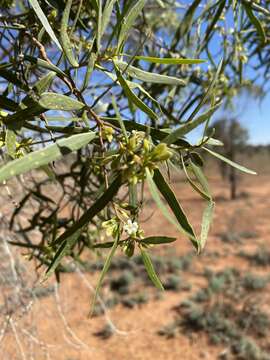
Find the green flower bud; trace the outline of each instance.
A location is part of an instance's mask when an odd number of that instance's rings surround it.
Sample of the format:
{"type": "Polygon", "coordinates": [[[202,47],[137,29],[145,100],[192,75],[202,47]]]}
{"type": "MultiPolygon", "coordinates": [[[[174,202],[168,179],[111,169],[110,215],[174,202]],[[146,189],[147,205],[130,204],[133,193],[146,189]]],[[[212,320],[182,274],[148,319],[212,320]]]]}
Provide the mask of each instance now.
{"type": "Polygon", "coordinates": [[[134,253],[135,247],[134,241],[129,241],[127,245],[124,246],[123,250],[126,256],[127,255],[128,257],[132,257],[134,253]]]}
{"type": "Polygon", "coordinates": [[[151,154],[151,160],[154,161],[164,161],[169,159],[172,155],[172,154],[169,150],[168,146],[164,143],[159,143],[154,149],[151,154]]]}

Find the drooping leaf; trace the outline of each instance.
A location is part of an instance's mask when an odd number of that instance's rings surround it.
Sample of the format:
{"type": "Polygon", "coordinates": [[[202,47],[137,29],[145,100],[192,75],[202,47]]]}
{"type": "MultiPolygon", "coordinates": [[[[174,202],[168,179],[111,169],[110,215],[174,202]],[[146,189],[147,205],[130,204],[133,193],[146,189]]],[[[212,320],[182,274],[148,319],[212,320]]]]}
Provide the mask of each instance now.
{"type": "Polygon", "coordinates": [[[28,154],[21,158],[11,161],[5,165],[1,167],[0,172],[0,182],[7,180],[14,176],[22,174],[42,166],[56,160],[60,158],[66,154],[77,150],[88,144],[92,140],[95,138],[96,134],[93,132],[83,133],[85,134],[74,135],[65,139],[58,140],[55,144],[51,145],[43,149],[38,150],[28,154]]]}
{"type": "Polygon", "coordinates": [[[48,20],[40,6],[38,0],[29,0],[29,2],[43,26],[50,37],[55,43],[60,50],[62,50],[62,48],[48,20]]]}
{"type": "Polygon", "coordinates": [[[132,77],[140,80],[146,82],[162,84],[171,85],[181,86],[185,86],[187,84],[184,80],[169,76],[165,75],[161,75],[156,73],[148,72],[127,64],[126,62],[120,61],[115,61],[115,62],[119,68],[123,71],[126,69],[126,73],[132,77]]]}
{"type": "Polygon", "coordinates": [[[200,241],[200,251],[202,251],[204,249],[207,239],[211,223],[212,223],[213,216],[215,204],[213,201],[209,201],[203,213],[201,228],[200,241]]]}
{"type": "Polygon", "coordinates": [[[39,103],[43,108],[51,110],[66,110],[64,111],[80,110],[85,107],[85,104],[68,96],[51,92],[46,92],[41,95],[41,96],[39,100],[39,103]]]}
{"type": "Polygon", "coordinates": [[[193,229],[191,225],[188,220],[188,219],[176,198],[176,197],[172,190],[166,181],[161,173],[157,168],[154,172],[154,174],[153,179],[157,187],[167,202],[174,214],[179,224],[186,233],[193,238],[195,238],[196,237],[193,229]]]}
{"type": "Polygon", "coordinates": [[[102,15],[101,19],[100,34],[100,39],[101,39],[106,30],[107,27],[110,20],[111,14],[112,16],[113,7],[116,1],[117,0],[108,0],[105,5],[102,15]]]}
{"type": "Polygon", "coordinates": [[[95,291],[93,299],[91,304],[90,311],[89,315],[91,316],[93,312],[96,301],[100,291],[101,286],[105,276],[108,271],[111,264],[112,259],[116,250],[118,246],[118,238],[116,238],[114,242],[110,252],[105,262],[102,270],[99,277],[97,285],[95,291]]]}
{"type": "Polygon", "coordinates": [[[164,290],[164,288],[159,278],[156,273],[150,257],[146,250],[140,248],[141,253],[145,268],[147,272],[149,277],[155,286],[160,290],[164,290]]]}
{"type": "Polygon", "coordinates": [[[63,49],[64,53],[70,64],[74,67],[78,67],[79,65],[73,53],[72,45],[67,31],[68,27],[70,13],[72,2],[74,0],[67,0],[65,8],[63,12],[62,20],[61,21],[60,34],[61,42],[63,49]]]}
{"type": "Polygon", "coordinates": [[[239,170],[246,173],[254,175],[256,175],[258,174],[254,171],[247,168],[232,161],[228,159],[222,155],[213,151],[208,148],[204,147],[201,147],[212,155],[225,162],[231,166],[234,167],[239,170]]]}
{"type": "Polygon", "coordinates": [[[196,165],[192,162],[190,162],[190,165],[191,169],[197,180],[201,186],[204,192],[211,198],[211,194],[209,186],[207,179],[204,174],[201,168],[196,165]]]}
{"type": "Polygon", "coordinates": [[[187,179],[190,185],[192,186],[195,191],[199,193],[201,197],[209,201],[210,199],[211,201],[211,196],[209,192],[205,191],[205,190],[203,187],[202,189],[195,184],[195,183],[191,178],[189,175],[188,170],[186,167],[185,163],[182,156],[181,157],[182,167],[186,176],[187,179]]]}
{"type": "Polygon", "coordinates": [[[261,39],[261,41],[264,45],[266,42],[266,36],[264,28],[259,19],[255,16],[251,7],[251,4],[243,0],[242,3],[246,13],[251,23],[253,24],[257,31],[261,39]]]}
{"type": "Polygon", "coordinates": [[[155,170],[153,179],[150,172],[148,168],[146,170],[147,181],[149,188],[150,192],[157,205],[160,209],[165,217],[183,233],[186,235],[188,235],[194,246],[197,248],[197,243],[196,236],[192,227],[189,223],[186,216],[183,211],[174,194],[164,179],[162,175],[159,170],[155,170]],[[162,201],[160,197],[159,192],[160,192],[168,204],[177,220],[174,219],[162,201]]]}
{"type": "Polygon", "coordinates": [[[137,0],[133,7],[130,8],[124,18],[121,25],[118,38],[118,50],[121,48],[126,38],[131,27],[132,27],[138,16],[141,12],[146,3],[146,0],[137,0]]]}

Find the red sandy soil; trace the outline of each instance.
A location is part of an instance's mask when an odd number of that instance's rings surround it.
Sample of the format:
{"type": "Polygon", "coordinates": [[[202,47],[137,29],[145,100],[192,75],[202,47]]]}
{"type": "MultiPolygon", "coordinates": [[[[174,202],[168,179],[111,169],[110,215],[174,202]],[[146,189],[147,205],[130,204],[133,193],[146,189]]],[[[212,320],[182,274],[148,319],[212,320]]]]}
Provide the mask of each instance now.
{"type": "MultiPolygon", "coordinates": [[[[156,331],[174,319],[175,313],[172,309],[188,296],[186,291],[164,293],[162,300],[155,300],[129,310],[119,304],[107,314],[118,330],[118,332],[105,341],[93,335],[108,323],[105,315],[89,319],[87,316],[91,297],[91,292],[79,275],[75,273],[63,275],[59,291],[62,304],[62,311],[67,323],[63,325],[63,320],[57,308],[54,296],[45,297],[34,303],[28,314],[17,319],[19,339],[16,339],[12,331],[7,332],[0,346],[0,359],[7,360],[23,359],[84,360],[180,360],[216,359],[225,346],[210,346],[206,336],[181,334],[171,339],[159,336],[156,331]],[[27,333],[23,334],[23,329],[31,329],[32,341],[27,333]],[[47,345],[47,352],[41,345],[47,345]],[[38,342],[42,338],[42,343],[38,342]]],[[[248,270],[249,262],[236,255],[241,250],[251,252],[261,245],[269,246],[270,240],[270,223],[269,219],[270,199],[269,177],[265,175],[256,177],[246,176],[241,178],[241,191],[247,194],[234,201],[229,201],[229,191],[226,184],[217,177],[212,177],[210,181],[216,200],[216,208],[214,221],[205,251],[202,255],[194,257],[191,270],[184,273],[188,282],[192,285],[192,291],[196,290],[205,280],[201,274],[202,270],[206,267],[217,270],[227,267],[235,267],[244,272],[248,270]],[[218,234],[228,231],[243,231],[256,232],[259,236],[235,244],[222,242],[218,234]],[[209,256],[215,252],[217,256],[209,256]]],[[[183,255],[193,250],[187,239],[177,232],[156,209],[151,218],[143,226],[147,235],[161,234],[177,236],[178,240],[173,244],[168,245],[178,254],[183,255]]],[[[179,179],[172,184],[178,197],[198,232],[200,228],[200,220],[204,204],[189,187],[179,179]]],[[[270,312],[270,291],[264,293],[260,300],[265,310],[270,312]]],[[[154,207],[153,203],[149,203],[141,219],[147,219],[152,213],[154,207]]],[[[97,275],[85,274],[92,287],[96,285],[97,275]]],[[[269,272],[269,267],[255,268],[256,273],[269,272]]],[[[145,291],[157,291],[148,287],[145,291]]]]}

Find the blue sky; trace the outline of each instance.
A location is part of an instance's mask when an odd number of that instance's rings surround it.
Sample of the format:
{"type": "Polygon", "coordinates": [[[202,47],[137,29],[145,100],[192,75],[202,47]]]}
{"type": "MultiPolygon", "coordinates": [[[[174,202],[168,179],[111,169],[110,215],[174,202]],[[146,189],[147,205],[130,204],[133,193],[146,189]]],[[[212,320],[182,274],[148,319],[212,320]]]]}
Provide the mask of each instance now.
{"type": "MultiPolygon", "coordinates": [[[[212,122],[216,119],[220,118],[224,115],[231,118],[233,117],[239,120],[244,127],[248,130],[249,134],[249,143],[254,145],[263,144],[270,144],[270,123],[269,119],[270,115],[270,94],[268,93],[262,101],[256,100],[249,95],[244,95],[240,98],[235,101],[235,108],[232,110],[226,110],[226,113],[222,110],[217,111],[215,115],[212,118],[212,122]]],[[[186,137],[194,143],[197,142],[201,137],[203,130],[202,126],[193,131],[193,132],[186,137]]]]}

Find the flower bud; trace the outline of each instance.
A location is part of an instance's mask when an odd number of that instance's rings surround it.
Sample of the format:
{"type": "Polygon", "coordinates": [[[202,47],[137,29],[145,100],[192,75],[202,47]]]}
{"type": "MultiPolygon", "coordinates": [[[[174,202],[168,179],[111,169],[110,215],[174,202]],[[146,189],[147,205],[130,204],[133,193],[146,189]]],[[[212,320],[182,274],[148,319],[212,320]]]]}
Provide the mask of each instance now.
{"type": "Polygon", "coordinates": [[[151,157],[152,161],[164,161],[169,159],[172,155],[172,154],[169,150],[169,149],[165,143],[159,143],[154,149],[151,154],[151,157]]]}

